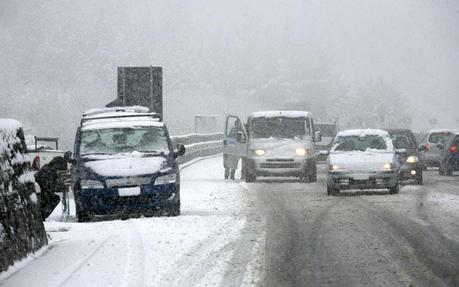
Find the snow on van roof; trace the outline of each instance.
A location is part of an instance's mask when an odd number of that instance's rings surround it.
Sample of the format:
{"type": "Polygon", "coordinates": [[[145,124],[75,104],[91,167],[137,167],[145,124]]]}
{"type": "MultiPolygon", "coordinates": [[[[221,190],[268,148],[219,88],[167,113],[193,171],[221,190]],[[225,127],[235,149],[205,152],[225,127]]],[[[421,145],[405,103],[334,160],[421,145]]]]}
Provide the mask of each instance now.
{"type": "Polygon", "coordinates": [[[19,121],[12,119],[8,119],[0,118],[0,130],[8,131],[13,130],[17,130],[17,129],[22,127],[22,125],[19,121]]]}
{"type": "Polygon", "coordinates": [[[94,116],[99,116],[103,114],[104,116],[108,114],[129,113],[149,113],[150,111],[151,110],[147,107],[141,106],[128,106],[124,107],[119,107],[101,108],[97,108],[91,109],[83,113],[83,117],[88,118],[90,118],[94,116]]]}
{"type": "Polygon", "coordinates": [[[379,129],[349,129],[351,130],[346,130],[338,132],[337,136],[339,137],[352,136],[361,136],[372,135],[385,137],[389,137],[389,135],[387,131],[379,129]]]}
{"type": "MultiPolygon", "coordinates": [[[[156,126],[154,127],[163,127],[164,125],[163,123],[158,121],[157,119],[147,115],[145,116],[140,116],[137,112],[136,117],[121,117],[101,118],[87,121],[82,124],[81,130],[95,130],[100,129],[123,128],[146,127],[156,126]]],[[[117,113],[118,116],[121,113],[117,113]]]]}
{"type": "Polygon", "coordinates": [[[263,111],[259,112],[255,112],[251,114],[252,119],[253,118],[262,117],[312,117],[312,113],[305,111],[263,111]]]}

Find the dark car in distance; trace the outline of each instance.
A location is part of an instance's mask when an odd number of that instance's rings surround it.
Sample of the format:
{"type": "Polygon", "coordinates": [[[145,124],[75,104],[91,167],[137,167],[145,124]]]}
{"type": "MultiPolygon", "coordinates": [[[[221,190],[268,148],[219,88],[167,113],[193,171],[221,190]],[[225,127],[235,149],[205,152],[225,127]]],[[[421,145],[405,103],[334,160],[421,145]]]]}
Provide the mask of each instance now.
{"type": "Polygon", "coordinates": [[[439,175],[452,175],[454,171],[459,171],[459,150],[458,152],[459,144],[459,132],[453,132],[451,137],[449,139],[445,144],[437,144],[440,151],[440,158],[439,175]]]}
{"type": "Polygon", "coordinates": [[[400,172],[400,181],[413,180],[417,184],[423,184],[423,163],[421,157],[419,153],[418,146],[415,136],[409,129],[386,129],[390,136],[393,140],[394,148],[400,150],[405,150],[406,152],[399,154],[400,172]]]}

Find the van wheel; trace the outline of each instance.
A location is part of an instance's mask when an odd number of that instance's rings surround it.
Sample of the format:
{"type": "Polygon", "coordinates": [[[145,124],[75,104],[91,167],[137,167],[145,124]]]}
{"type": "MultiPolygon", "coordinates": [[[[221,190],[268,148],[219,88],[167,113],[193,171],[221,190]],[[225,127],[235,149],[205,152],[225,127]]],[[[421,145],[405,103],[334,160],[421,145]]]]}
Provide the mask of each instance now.
{"type": "Polygon", "coordinates": [[[316,182],[317,180],[317,169],[315,161],[311,166],[309,176],[309,182],[316,182]]]}
{"type": "Polygon", "coordinates": [[[80,222],[87,222],[92,220],[93,216],[88,213],[81,211],[77,211],[76,213],[77,221],[80,222]]]}
{"type": "Polygon", "coordinates": [[[423,178],[422,174],[416,178],[415,183],[419,185],[423,185],[423,178]]]}
{"type": "Polygon", "coordinates": [[[169,207],[169,216],[176,217],[174,216],[179,216],[180,214],[180,205],[178,204],[174,205],[173,205],[169,207]]]}
{"type": "Polygon", "coordinates": [[[392,194],[398,194],[400,189],[400,186],[398,182],[395,186],[389,189],[389,193],[392,194]]]}
{"type": "Polygon", "coordinates": [[[246,170],[245,175],[245,181],[248,183],[254,182],[256,180],[256,176],[254,172],[249,170],[246,170]]]}

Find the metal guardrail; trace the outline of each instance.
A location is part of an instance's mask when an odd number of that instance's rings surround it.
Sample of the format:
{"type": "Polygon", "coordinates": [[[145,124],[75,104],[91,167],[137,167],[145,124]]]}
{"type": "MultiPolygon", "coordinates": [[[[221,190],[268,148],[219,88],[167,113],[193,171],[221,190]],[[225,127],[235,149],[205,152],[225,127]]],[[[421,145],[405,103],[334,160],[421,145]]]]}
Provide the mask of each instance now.
{"type": "Polygon", "coordinates": [[[223,145],[222,143],[223,137],[223,133],[217,133],[213,134],[194,134],[178,136],[171,136],[174,145],[179,144],[185,145],[186,150],[186,154],[177,159],[180,164],[194,159],[198,157],[206,156],[221,153],[223,145]]]}

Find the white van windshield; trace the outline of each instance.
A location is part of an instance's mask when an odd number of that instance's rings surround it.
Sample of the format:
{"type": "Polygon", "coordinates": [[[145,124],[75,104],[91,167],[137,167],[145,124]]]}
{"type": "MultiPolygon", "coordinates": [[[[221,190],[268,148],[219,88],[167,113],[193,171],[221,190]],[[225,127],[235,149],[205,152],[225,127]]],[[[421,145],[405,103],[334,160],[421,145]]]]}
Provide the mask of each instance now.
{"type": "Polygon", "coordinates": [[[310,130],[309,118],[276,117],[260,117],[258,118],[253,118],[250,130],[250,134],[251,138],[255,139],[266,138],[277,138],[296,139],[300,140],[306,137],[311,135],[310,130]]]}

